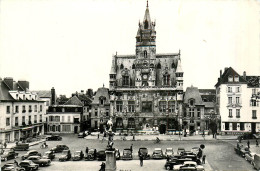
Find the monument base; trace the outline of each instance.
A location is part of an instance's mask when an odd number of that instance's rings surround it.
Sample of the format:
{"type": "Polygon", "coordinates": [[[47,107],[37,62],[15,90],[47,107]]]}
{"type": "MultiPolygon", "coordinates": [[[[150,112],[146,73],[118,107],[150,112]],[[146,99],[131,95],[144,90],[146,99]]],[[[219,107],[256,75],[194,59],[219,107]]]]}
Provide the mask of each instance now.
{"type": "Polygon", "coordinates": [[[106,152],[106,164],[105,171],[116,171],[116,163],[115,150],[111,150],[111,151],[109,150],[104,151],[106,152]]]}

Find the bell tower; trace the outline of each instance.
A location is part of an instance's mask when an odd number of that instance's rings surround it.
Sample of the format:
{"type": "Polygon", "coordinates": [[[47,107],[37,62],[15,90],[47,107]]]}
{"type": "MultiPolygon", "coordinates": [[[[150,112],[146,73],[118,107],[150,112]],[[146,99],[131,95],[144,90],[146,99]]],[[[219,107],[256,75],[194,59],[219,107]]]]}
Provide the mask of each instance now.
{"type": "Polygon", "coordinates": [[[136,58],[135,63],[136,77],[136,86],[155,86],[155,75],[154,70],[156,55],[156,39],[155,22],[152,22],[150,17],[148,1],[147,0],[147,4],[144,17],[142,22],[139,21],[138,29],[136,37],[136,58]]]}

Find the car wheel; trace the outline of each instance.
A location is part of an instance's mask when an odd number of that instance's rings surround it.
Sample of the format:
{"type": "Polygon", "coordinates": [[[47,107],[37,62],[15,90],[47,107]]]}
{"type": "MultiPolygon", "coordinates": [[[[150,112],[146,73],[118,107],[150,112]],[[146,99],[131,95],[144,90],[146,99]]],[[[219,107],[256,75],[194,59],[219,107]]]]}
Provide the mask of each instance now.
{"type": "Polygon", "coordinates": [[[167,165],[166,170],[170,170],[171,169],[169,165],[168,167],[167,165]]]}

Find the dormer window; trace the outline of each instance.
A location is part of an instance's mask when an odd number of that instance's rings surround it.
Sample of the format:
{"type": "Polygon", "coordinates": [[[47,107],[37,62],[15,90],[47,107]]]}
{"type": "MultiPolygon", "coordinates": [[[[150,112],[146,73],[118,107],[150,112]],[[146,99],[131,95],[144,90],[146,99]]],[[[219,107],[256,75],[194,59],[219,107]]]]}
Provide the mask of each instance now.
{"type": "Polygon", "coordinates": [[[190,99],[189,101],[189,105],[192,106],[194,106],[195,101],[193,100],[195,99],[190,99]]]}
{"type": "Polygon", "coordinates": [[[235,82],[239,82],[239,76],[236,75],[235,78],[235,82]]]}
{"type": "Polygon", "coordinates": [[[233,82],[233,77],[230,75],[228,78],[228,82],[233,82]]]}

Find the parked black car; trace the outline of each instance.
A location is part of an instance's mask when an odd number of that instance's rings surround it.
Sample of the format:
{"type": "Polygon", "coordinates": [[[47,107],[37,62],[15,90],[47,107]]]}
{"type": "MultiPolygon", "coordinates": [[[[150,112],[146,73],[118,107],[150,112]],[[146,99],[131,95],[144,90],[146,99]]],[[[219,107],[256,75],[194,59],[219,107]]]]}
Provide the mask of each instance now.
{"type": "Polygon", "coordinates": [[[24,160],[31,156],[41,156],[41,152],[40,154],[39,152],[35,150],[30,150],[32,151],[29,151],[20,158],[23,160],[24,160]]]}
{"type": "Polygon", "coordinates": [[[138,153],[139,158],[141,154],[143,155],[143,159],[150,159],[150,155],[148,153],[148,149],[144,147],[140,147],[142,148],[139,148],[138,153]]]}
{"type": "Polygon", "coordinates": [[[36,164],[39,164],[39,166],[49,166],[51,164],[51,160],[49,159],[43,159],[39,156],[30,156],[30,158],[29,156],[27,160],[31,160],[32,161],[36,164]]]}
{"type": "Polygon", "coordinates": [[[86,136],[85,132],[81,132],[78,134],[78,138],[82,138],[86,137],[86,136]]]}
{"type": "Polygon", "coordinates": [[[125,160],[132,160],[133,158],[131,149],[127,148],[128,149],[124,149],[123,152],[122,159],[125,160]]]}
{"type": "Polygon", "coordinates": [[[62,152],[64,150],[69,150],[69,147],[68,146],[59,144],[60,145],[58,145],[55,147],[51,148],[51,151],[54,151],[55,153],[62,152]]]}
{"type": "Polygon", "coordinates": [[[71,159],[71,154],[70,150],[64,150],[63,149],[62,154],[59,158],[59,161],[67,161],[71,159]]]}
{"type": "Polygon", "coordinates": [[[46,140],[49,141],[58,141],[62,140],[62,137],[58,135],[51,135],[50,137],[46,137],[46,140]]]}
{"type": "Polygon", "coordinates": [[[15,159],[18,155],[18,153],[17,153],[12,149],[13,150],[5,151],[1,156],[1,161],[6,161],[11,159],[15,159]]]}
{"type": "Polygon", "coordinates": [[[36,164],[29,160],[25,160],[21,162],[20,163],[19,165],[25,169],[27,171],[33,171],[38,170],[39,166],[40,165],[36,164]]]}
{"type": "Polygon", "coordinates": [[[47,159],[53,160],[55,157],[55,155],[53,151],[49,151],[45,152],[42,158],[47,159]]]}
{"type": "Polygon", "coordinates": [[[170,158],[168,162],[167,160],[165,165],[164,165],[166,170],[172,170],[174,165],[178,165],[179,163],[177,158],[171,158],[171,160],[170,158]]]}
{"type": "Polygon", "coordinates": [[[97,154],[96,149],[90,149],[88,152],[87,157],[86,155],[85,160],[96,160],[97,154]]]}
{"type": "Polygon", "coordinates": [[[1,167],[1,170],[4,171],[11,171],[15,170],[14,167],[15,169],[16,167],[16,171],[25,171],[25,169],[19,166],[15,166],[14,163],[7,163],[1,167]]]}
{"type": "Polygon", "coordinates": [[[99,150],[97,153],[97,160],[104,161],[106,160],[106,157],[105,150],[99,150]]]}

